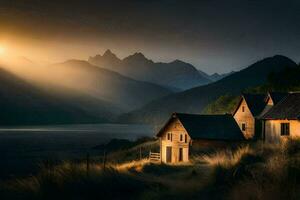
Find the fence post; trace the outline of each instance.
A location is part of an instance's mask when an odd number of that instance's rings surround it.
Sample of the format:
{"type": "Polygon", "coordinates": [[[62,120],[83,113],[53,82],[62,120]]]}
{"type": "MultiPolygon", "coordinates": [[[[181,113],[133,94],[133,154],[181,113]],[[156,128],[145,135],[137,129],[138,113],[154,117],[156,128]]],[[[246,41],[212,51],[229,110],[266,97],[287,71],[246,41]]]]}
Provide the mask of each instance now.
{"type": "Polygon", "coordinates": [[[104,150],[103,161],[103,170],[105,170],[106,166],[106,150],[104,150]]]}
{"type": "Polygon", "coordinates": [[[86,155],[86,169],[87,177],[89,175],[90,161],[90,156],[88,152],[86,155]]]}
{"type": "Polygon", "coordinates": [[[142,160],[142,147],[140,147],[139,152],[140,160],[142,160]]]}

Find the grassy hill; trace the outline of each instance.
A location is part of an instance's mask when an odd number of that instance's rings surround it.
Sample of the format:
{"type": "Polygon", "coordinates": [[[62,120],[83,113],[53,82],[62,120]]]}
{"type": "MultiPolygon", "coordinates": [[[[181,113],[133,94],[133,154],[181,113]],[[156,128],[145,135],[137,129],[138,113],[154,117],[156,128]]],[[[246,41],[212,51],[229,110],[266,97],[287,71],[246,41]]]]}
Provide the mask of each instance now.
{"type": "MultiPolygon", "coordinates": [[[[190,157],[191,162],[179,165],[164,165],[152,164],[146,159],[134,160],[117,163],[111,162],[113,158],[107,156],[108,161],[104,167],[102,159],[90,162],[88,166],[86,161],[78,162],[64,162],[60,164],[44,164],[38,173],[24,178],[16,178],[6,181],[0,182],[0,195],[2,199],[37,199],[95,199],[101,197],[109,199],[156,199],[160,200],[183,199],[231,199],[235,200],[246,199],[300,199],[300,162],[299,157],[300,141],[287,141],[281,145],[265,145],[263,150],[260,143],[241,146],[236,149],[224,149],[211,153],[196,154],[190,157]]],[[[132,151],[137,152],[137,146],[123,151],[132,151]]],[[[144,147],[150,145],[146,143],[144,147]]]]}
{"type": "Polygon", "coordinates": [[[288,67],[293,68],[297,67],[297,63],[286,57],[277,55],[277,56],[266,58],[253,64],[246,68],[240,71],[230,75],[218,81],[208,85],[198,87],[179,93],[173,94],[158,100],[156,100],[138,110],[125,114],[120,117],[120,121],[125,122],[134,122],[149,123],[158,125],[167,120],[171,113],[176,112],[202,113],[207,105],[223,95],[237,95],[246,89],[256,87],[265,84],[270,74],[278,72],[288,67]]]}

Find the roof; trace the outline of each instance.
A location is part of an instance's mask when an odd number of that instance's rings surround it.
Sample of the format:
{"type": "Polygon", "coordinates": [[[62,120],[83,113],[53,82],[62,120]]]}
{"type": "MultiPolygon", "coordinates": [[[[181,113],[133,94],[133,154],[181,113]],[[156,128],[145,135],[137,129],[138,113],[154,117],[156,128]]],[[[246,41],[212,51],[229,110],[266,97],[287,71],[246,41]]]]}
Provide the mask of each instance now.
{"type": "Polygon", "coordinates": [[[245,139],[238,125],[234,119],[232,115],[228,114],[222,115],[202,115],[190,114],[174,113],[169,120],[157,135],[159,137],[163,132],[165,128],[174,119],[178,119],[182,124],[192,139],[201,139],[222,140],[243,140],[245,139]]]}
{"type": "Polygon", "coordinates": [[[298,92],[296,93],[290,93],[277,104],[270,109],[267,113],[262,116],[262,119],[300,119],[300,93],[298,92]]]}
{"type": "Polygon", "coordinates": [[[275,105],[280,102],[283,98],[287,96],[289,93],[285,92],[270,92],[268,93],[272,100],[274,104],[275,105]]]}
{"type": "Polygon", "coordinates": [[[266,105],[265,97],[267,97],[263,94],[243,94],[241,97],[241,99],[233,114],[235,114],[240,106],[242,102],[243,98],[245,100],[251,112],[254,117],[259,116],[260,114],[264,109],[266,105]]]}

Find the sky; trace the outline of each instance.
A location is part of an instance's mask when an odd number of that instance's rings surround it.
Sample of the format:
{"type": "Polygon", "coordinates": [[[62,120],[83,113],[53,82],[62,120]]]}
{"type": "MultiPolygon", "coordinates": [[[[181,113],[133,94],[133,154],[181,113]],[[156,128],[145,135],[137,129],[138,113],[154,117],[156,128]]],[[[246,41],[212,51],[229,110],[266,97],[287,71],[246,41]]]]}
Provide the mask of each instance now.
{"type": "Polygon", "coordinates": [[[45,63],[58,62],[73,58],[80,59],[85,59],[96,54],[102,54],[106,49],[110,49],[121,58],[125,57],[136,52],[142,52],[147,57],[155,61],[167,62],[178,59],[191,63],[199,69],[209,73],[217,72],[222,73],[241,69],[261,59],[278,54],[285,55],[297,62],[300,62],[300,0],[199,0],[195,1],[181,0],[112,0],[108,1],[94,0],[11,0],[0,0],[0,54],[5,49],[7,55],[25,56],[30,59],[45,63]]]}

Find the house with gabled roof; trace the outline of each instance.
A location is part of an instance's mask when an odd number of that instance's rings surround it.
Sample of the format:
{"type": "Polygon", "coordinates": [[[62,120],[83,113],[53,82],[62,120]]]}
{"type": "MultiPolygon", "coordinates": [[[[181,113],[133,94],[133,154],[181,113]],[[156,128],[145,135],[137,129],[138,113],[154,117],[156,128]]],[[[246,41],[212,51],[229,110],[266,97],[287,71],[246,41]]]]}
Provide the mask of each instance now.
{"type": "Polygon", "coordinates": [[[268,92],[265,99],[266,105],[264,109],[260,115],[262,116],[263,115],[269,111],[272,107],[278,103],[285,97],[290,93],[287,92],[268,92]]]}
{"type": "Polygon", "coordinates": [[[263,110],[265,109],[266,103],[265,99],[266,95],[262,94],[243,94],[241,97],[237,106],[233,113],[234,118],[238,124],[246,139],[252,139],[259,136],[262,129],[261,123],[259,119],[259,117],[263,110]]]}
{"type": "Polygon", "coordinates": [[[300,137],[300,93],[286,93],[270,92],[266,95],[262,94],[243,94],[240,99],[233,114],[215,115],[199,115],[193,114],[173,113],[168,121],[156,135],[159,139],[160,143],[160,153],[155,153],[156,159],[158,154],[161,162],[166,163],[173,163],[188,162],[191,149],[197,144],[204,146],[203,144],[210,145],[216,148],[216,144],[224,143],[226,147],[253,139],[263,139],[270,142],[279,141],[284,138],[300,137]]]}
{"type": "Polygon", "coordinates": [[[266,142],[279,142],[287,138],[293,138],[300,137],[300,93],[290,93],[282,99],[267,112],[260,117],[263,121],[264,125],[263,133],[263,137],[266,142]]]}
{"type": "Polygon", "coordinates": [[[159,138],[160,144],[160,156],[161,162],[166,163],[170,163],[189,162],[189,157],[190,147],[198,141],[215,142],[215,141],[228,142],[237,142],[244,141],[245,139],[238,125],[234,119],[231,114],[219,115],[201,115],[191,114],[173,113],[170,118],[167,122],[158,133],[156,136],[159,138]]]}

